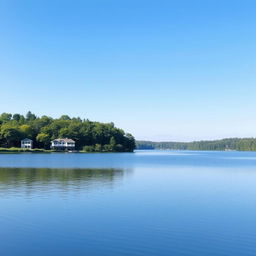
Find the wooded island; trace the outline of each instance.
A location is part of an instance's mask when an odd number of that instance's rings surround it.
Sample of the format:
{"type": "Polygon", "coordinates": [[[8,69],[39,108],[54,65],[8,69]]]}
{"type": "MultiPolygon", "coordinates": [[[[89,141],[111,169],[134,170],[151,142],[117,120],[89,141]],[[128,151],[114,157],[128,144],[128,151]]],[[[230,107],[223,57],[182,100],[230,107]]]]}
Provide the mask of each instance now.
{"type": "Polygon", "coordinates": [[[20,148],[22,139],[27,138],[33,140],[33,147],[39,149],[49,150],[51,141],[60,138],[68,138],[74,140],[76,149],[77,150],[88,152],[132,152],[135,147],[135,138],[130,134],[125,132],[121,129],[115,127],[113,123],[103,123],[92,121],[78,117],[74,117],[72,118],[67,115],[63,115],[59,118],[54,119],[54,118],[47,116],[43,116],[39,117],[29,111],[25,116],[18,114],[2,113],[0,116],[0,147],[5,148],[20,148]]]}

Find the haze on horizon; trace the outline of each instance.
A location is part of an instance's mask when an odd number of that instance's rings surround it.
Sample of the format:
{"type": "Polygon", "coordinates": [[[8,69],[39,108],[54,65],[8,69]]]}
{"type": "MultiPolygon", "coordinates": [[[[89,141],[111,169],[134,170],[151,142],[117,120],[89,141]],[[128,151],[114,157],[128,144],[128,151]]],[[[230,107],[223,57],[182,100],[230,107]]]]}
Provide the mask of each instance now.
{"type": "Polygon", "coordinates": [[[105,122],[113,122],[119,127],[133,134],[138,140],[167,141],[187,141],[233,137],[256,137],[256,106],[255,102],[256,88],[256,32],[255,1],[222,0],[210,1],[201,0],[151,1],[141,0],[119,1],[115,0],[75,1],[23,1],[11,0],[0,2],[0,67],[1,71],[0,82],[0,112],[20,113],[24,114],[29,110],[38,115],[49,115],[55,117],[65,114],[105,122]]]}

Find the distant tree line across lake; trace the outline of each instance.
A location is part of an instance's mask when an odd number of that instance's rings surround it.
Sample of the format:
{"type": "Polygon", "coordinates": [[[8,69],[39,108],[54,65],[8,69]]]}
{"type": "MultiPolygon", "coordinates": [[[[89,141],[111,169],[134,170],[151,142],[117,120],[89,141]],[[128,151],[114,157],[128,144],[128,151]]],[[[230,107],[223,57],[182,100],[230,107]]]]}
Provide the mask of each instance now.
{"type": "Polygon", "coordinates": [[[218,150],[222,151],[226,150],[249,151],[256,151],[256,138],[228,138],[226,139],[206,141],[183,142],[163,142],[141,141],[136,141],[136,145],[137,149],[161,149],[184,150],[218,150]]]}
{"type": "Polygon", "coordinates": [[[20,143],[22,139],[27,138],[32,139],[34,143],[34,147],[37,148],[50,149],[50,141],[59,138],[68,138],[73,139],[76,143],[76,149],[91,152],[132,152],[135,147],[135,138],[130,134],[125,132],[121,129],[115,127],[113,123],[103,123],[91,121],[87,119],[82,119],[79,117],[74,117],[72,118],[67,115],[63,115],[59,118],[54,119],[54,118],[47,116],[43,116],[39,117],[29,111],[25,116],[18,114],[2,113],[0,116],[0,147],[8,148],[13,147],[20,147],[20,143]]]}

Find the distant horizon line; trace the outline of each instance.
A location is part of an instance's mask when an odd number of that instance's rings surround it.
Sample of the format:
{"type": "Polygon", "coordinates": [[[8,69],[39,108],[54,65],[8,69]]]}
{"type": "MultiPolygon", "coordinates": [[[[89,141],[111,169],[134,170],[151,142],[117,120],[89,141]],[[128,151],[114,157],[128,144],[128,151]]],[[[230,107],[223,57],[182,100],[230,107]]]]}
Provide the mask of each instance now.
{"type": "Polygon", "coordinates": [[[178,141],[174,140],[162,141],[149,140],[145,140],[137,139],[135,137],[136,142],[144,142],[161,143],[188,143],[199,142],[203,142],[220,141],[234,139],[256,139],[256,137],[223,137],[225,138],[215,139],[203,139],[187,141],[178,141]]]}

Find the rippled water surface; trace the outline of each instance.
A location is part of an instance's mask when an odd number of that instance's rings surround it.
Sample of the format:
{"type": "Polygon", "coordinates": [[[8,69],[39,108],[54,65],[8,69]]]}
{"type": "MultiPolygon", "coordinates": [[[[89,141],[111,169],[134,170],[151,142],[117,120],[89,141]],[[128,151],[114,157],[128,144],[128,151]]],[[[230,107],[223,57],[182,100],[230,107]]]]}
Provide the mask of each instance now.
{"type": "Polygon", "coordinates": [[[0,154],[0,256],[46,256],[80,256],[140,255],[147,256],[194,255],[227,255],[238,256],[256,255],[256,152],[212,152],[178,151],[138,151],[134,153],[111,154],[0,154]]]}

